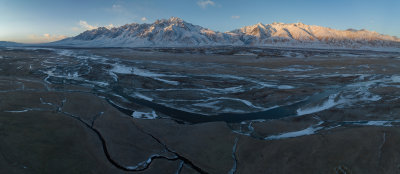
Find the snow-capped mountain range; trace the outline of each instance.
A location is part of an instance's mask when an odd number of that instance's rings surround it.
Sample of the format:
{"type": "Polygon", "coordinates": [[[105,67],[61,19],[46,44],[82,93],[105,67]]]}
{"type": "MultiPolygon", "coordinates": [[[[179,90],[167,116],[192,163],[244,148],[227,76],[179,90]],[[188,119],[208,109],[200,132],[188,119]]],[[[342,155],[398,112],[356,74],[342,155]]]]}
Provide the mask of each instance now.
{"type": "Polygon", "coordinates": [[[337,30],[325,27],[295,23],[289,24],[279,23],[265,24],[259,23],[252,26],[248,26],[228,32],[219,32],[186,22],[179,18],[173,17],[169,19],[158,20],[151,24],[140,24],[134,23],[125,25],[120,27],[110,28],[102,27],[95,29],[86,31],[76,36],[48,44],[54,46],[68,46],[91,47],[185,47],[208,46],[223,46],[227,45],[238,46],[262,46],[317,47],[352,48],[377,48],[381,47],[400,48],[400,39],[396,37],[385,35],[370,31],[349,29],[350,30],[337,30]]]}

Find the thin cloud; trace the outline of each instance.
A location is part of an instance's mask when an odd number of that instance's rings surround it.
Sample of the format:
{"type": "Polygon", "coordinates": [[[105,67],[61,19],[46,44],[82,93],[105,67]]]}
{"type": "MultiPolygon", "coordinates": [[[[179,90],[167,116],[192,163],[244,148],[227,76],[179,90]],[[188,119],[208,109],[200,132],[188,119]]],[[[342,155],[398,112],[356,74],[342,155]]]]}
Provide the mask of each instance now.
{"type": "Polygon", "coordinates": [[[241,17],[239,16],[233,16],[230,18],[235,19],[239,19],[241,17]]]}
{"type": "Polygon", "coordinates": [[[121,13],[125,12],[125,8],[121,5],[117,4],[113,4],[110,10],[111,11],[119,13],[121,13]]]}
{"type": "MultiPolygon", "coordinates": [[[[79,26],[71,27],[71,30],[77,32],[82,32],[86,30],[93,30],[99,28],[98,26],[91,25],[85,21],[81,20],[78,23],[79,26]]],[[[103,27],[106,27],[104,28],[111,29],[117,27],[118,27],[113,24],[109,24],[103,27]]]]}
{"type": "Polygon", "coordinates": [[[82,28],[89,30],[97,29],[99,27],[90,25],[85,21],[81,20],[80,19],[79,24],[81,27],[82,28]]]}
{"type": "Polygon", "coordinates": [[[112,7],[114,9],[118,9],[122,7],[122,6],[117,4],[113,4],[112,7]]]}
{"type": "Polygon", "coordinates": [[[147,21],[147,18],[146,17],[142,17],[141,20],[143,21],[147,21]]]}
{"type": "Polygon", "coordinates": [[[134,19],[138,17],[133,13],[132,14],[132,9],[128,9],[124,7],[127,5],[113,4],[111,7],[107,8],[106,7],[106,12],[112,13],[113,15],[117,15],[118,18],[133,19],[134,19]]]}
{"type": "Polygon", "coordinates": [[[201,7],[201,8],[205,8],[209,6],[215,6],[215,2],[210,0],[201,0],[197,2],[197,5],[201,7]]]}
{"type": "Polygon", "coordinates": [[[28,40],[29,38],[30,42],[35,43],[43,43],[56,41],[61,40],[67,38],[67,36],[63,35],[53,35],[46,33],[42,35],[37,35],[33,34],[28,36],[28,40]]]}
{"type": "MultiPolygon", "coordinates": [[[[75,26],[70,29],[76,32],[81,32],[85,30],[93,30],[99,28],[98,26],[91,25],[86,21],[80,20],[78,24],[79,24],[79,27],[75,26]]],[[[105,26],[104,27],[108,29],[111,29],[118,26],[112,25],[114,24],[110,24],[105,26]]]]}

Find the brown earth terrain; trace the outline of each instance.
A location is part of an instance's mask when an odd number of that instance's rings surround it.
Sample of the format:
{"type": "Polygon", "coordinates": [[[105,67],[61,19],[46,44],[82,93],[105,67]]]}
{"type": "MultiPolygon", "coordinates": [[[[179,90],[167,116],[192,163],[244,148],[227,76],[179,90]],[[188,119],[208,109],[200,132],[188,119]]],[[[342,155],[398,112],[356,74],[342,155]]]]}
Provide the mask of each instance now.
{"type": "Polygon", "coordinates": [[[335,51],[317,50],[313,51],[293,50],[288,53],[279,49],[277,54],[271,55],[271,50],[249,54],[249,48],[211,50],[212,54],[194,49],[124,49],[14,48],[0,48],[0,173],[211,173],[400,173],[400,91],[400,53],[382,52],[355,53],[347,50],[335,51]],[[292,57],[300,54],[304,57],[292,57]]]}

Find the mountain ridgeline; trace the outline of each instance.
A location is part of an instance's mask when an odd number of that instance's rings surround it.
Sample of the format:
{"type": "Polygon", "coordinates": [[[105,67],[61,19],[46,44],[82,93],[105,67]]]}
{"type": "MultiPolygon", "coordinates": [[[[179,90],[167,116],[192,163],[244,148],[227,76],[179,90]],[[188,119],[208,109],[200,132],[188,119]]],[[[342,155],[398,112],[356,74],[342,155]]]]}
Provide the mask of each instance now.
{"type": "Polygon", "coordinates": [[[158,20],[151,24],[140,24],[134,23],[125,25],[120,27],[110,28],[101,27],[96,29],[86,31],[74,37],[51,43],[51,45],[94,47],[186,47],[209,46],[271,46],[294,47],[313,47],[318,48],[322,47],[343,48],[377,48],[381,47],[400,48],[400,39],[396,37],[385,35],[370,31],[349,29],[347,30],[337,30],[325,27],[295,23],[289,24],[279,23],[265,24],[259,23],[252,26],[248,26],[228,32],[219,32],[186,22],[179,18],[173,17],[169,19],[158,20]]]}
{"type": "Polygon", "coordinates": [[[17,43],[15,42],[1,41],[0,42],[0,47],[8,47],[19,46],[23,46],[24,44],[17,43]]]}

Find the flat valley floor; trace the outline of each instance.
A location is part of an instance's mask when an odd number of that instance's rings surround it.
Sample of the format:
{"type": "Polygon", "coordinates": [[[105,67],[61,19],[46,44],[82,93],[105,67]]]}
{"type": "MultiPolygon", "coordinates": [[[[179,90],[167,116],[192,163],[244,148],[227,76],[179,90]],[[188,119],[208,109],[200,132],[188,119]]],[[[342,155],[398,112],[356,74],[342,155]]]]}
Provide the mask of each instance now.
{"type": "Polygon", "coordinates": [[[143,48],[137,49],[115,48],[93,49],[61,48],[6,48],[0,48],[0,173],[182,173],[308,173],[400,173],[400,53],[365,51],[302,49],[244,48],[143,48]]]}

